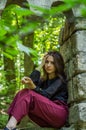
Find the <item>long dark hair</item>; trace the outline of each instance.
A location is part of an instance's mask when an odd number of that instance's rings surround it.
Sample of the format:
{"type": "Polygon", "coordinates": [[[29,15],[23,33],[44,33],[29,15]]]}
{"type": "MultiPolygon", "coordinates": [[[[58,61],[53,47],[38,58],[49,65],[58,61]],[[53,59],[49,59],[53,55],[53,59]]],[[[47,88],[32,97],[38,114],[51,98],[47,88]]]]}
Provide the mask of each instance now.
{"type": "MultiPolygon", "coordinates": [[[[54,64],[56,69],[56,73],[55,71],[56,75],[57,76],[58,76],[63,82],[65,77],[66,79],[66,76],[64,70],[64,61],[62,55],[61,56],[60,52],[56,51],[50,51],[46,54],[50,56],[53,56],[54,60],[54,64]]],[[[43,77],[45,77],[45,80],[48,76],[43,66],[43,73],[44,73],[43,77]]]]}

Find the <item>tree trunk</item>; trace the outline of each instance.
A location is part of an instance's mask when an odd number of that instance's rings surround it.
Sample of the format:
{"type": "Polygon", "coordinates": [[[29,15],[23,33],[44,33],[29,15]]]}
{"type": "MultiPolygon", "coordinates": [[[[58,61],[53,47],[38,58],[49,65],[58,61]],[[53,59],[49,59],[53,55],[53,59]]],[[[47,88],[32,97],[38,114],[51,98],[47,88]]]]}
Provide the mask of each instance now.
{"type": "MultiPolygon", "coordinates": [[[[24,74],[25,76],[29,76],[29,74],[30,74],[32,70],[34,65],[32,59],[31,61],[31,57],[25,53],[24,56],[24,74]]],[[[34,33],[30,34],[29,35],[25,37],[24,41],[24,45],[28,47],[33,48],[33,43],[34,33]]]]}
{"type": "Polygon", "coordinates": [[[6,82],[6,86],[8,86],[7,93],[9,94],[11,94],[9,93],[14,94],[16,90],[16,80],[15,67],[15,61],[8,58],[4,56],[4,67],[6,82]]]}
{"type": "MultiPolygon", "coordinates": [[[[8,93],[9,95],[11,91],[11,95],[13,92],[14,94],[16,89],[15,78],[16,80],[15,71],[15,67],[14,62],[15,64],[14,60],[8,59],[7,57],[3,56],[4,66],[5,75],[6,81],[6,86],[8,86],[7,94],[8,93]],[[12,90],[11,88],[12,86],[12,90]],[[15,85],[15,86],[14,87],[14,85],[15,85]]],[[[1,1],[0,2],[0,17],[2,13],[2,12],[4,9],[6,5],[7,1],[8,0],[3,0],[1,1]]]]}

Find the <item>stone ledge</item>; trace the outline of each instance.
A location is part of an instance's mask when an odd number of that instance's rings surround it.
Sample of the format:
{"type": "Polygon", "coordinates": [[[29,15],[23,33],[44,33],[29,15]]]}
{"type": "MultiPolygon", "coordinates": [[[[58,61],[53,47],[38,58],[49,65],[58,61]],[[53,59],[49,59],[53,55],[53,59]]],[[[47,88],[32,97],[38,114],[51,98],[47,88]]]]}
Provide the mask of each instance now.
{"type": "Polygon", "coordinates": [[[59,128],[53,128],[41,127],[38,126],[34,127],[27,127],[17,128],[17,130],[76,130],[72,128],[74,127],[72,126],[59,128]]]}
{"type": "Polygon", "coordinates": [[[38,128],[21,128],[16,130],[58,130],[60,129],[50,128],[44,128],[38,127],[40,128],[36,127],[38,128]]]}
{"type": "Polygon", "coordinates": [[[41,127],[34,122],[28,118],[28,116],[24,117],[19,125],[17,126],[17,130],[70,130],[69,127],[70,126],[68,122],[68,124],[65,125],[67,126],[62,126],[64,127],[57,129],[59,128],[51,128],[45,127],[41,127]]]}
{"type": "Polygon", "coordinates": [[[23,127],[25,128],[19,128],[16,130],[76,130],[74,128],[70,127],[63,127],[59,129],[57,128],[47,128],[43,127],[45,128],[39,127],[34,127],[30,128],[26,127],[27,128],[23,127]]]}

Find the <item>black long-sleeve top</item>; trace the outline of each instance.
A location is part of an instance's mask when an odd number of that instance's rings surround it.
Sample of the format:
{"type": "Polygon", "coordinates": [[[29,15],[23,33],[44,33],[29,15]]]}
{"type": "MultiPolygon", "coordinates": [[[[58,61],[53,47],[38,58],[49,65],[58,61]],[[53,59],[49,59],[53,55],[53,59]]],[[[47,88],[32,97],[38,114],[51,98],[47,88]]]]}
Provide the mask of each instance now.
{"type": "Polygon", "coordinates": [[[67,83],[62,81],[59,77],[56,77],[52,79],[48,79],[44,81],[43,82],[40,78],[40,72],[36,70],[35,70],[31,73],[30,77],[36,86],[37,87],[33,90],[40,94],[48,98],[53,101],[55,100],[59,100],[64,102],[67,103],[68,95],[67,87],[67,83]]]}

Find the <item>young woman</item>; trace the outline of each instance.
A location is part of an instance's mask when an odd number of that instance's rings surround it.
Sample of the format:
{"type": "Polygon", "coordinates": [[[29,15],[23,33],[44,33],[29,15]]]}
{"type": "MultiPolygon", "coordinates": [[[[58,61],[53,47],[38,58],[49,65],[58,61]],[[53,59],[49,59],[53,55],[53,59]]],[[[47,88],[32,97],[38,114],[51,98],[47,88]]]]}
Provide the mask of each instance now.
{"type": "Polygon", "coordinates": [[[27,115],[29,116],[29,118],[40,126],[43,127],[49,127],[58,128],[62,127],[65,123],[68,115],[68,110],[67,101],[68,97],[67,86],[66,77],[64,71],[64,62],[62,57],[60,53],[56,51],[50,51],[44,56],[41,64],[38,68],[31,73],[30,77],[25,77],[22,79],[22,83],[24,84],[28,84],[28,88],[22,90],[18,92],[9,108],[8,113],[10,117],[10,118],[4,130],[16,130],[16,126],[18,122],[20,122],[23,117],[27,115]],[[38,71],[42,68],[43,70],[43,75],[41,78],[40,74],[40,71],[38,71]]]}

